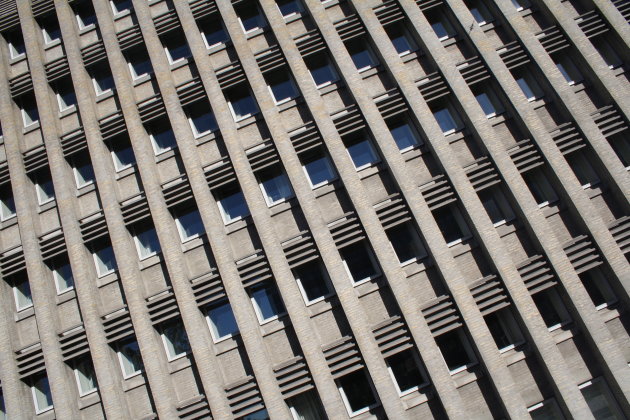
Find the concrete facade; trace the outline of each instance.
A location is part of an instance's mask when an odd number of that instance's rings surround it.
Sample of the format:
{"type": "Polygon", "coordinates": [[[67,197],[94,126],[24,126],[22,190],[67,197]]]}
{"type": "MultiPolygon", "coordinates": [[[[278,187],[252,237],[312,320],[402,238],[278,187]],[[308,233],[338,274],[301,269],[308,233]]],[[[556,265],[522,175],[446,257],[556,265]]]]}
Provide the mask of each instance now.
{"type": "Polygon", "coordinates": [[[0,302],[0,419],[296,419],[622,419],[630,417],[630,202],[630,72],[630,7],[621,0],[0,0],[0,302]]]}

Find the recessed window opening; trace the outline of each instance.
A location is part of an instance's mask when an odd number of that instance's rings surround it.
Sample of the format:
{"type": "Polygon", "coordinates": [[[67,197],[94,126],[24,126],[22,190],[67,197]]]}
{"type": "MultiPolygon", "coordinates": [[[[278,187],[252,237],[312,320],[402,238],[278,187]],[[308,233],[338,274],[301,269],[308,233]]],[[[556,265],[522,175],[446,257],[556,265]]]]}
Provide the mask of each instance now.
{"type": "Polygon", "coordinates": [[[250,298],[256,314],[261,325],[272,321],[285,314],[285,308],[277,288],[274,284],[270,282],[256,285],[249,289],[250,298]]]}
{"type": "Polygon", "coordinates": [[[510,309],[504,308],[484,316],[484,319],[497,346],[500,352],[504,352],[509,350],[524,342],[523,337],[510,309]]]}
{"type": "Polygon", "coordinates": [[[99,244],[95,246],[92,253],[96,268],[98,277],[103,277],[113,272],[117,269],[117,265],[112,247],[108,244],[99,244]]]}
{"type": "Polygon", "coordinates": [[[85,153],[81,153],[74,155],[70,158],[76,185],[78,189],[85,187],[94,183],[95,177],[92,165],[90,159],[89,154],[85,153]]]}
{"type": "Polygon", "coordinates": [[[139,79],[148,74],[153,73],[153,68],[150,59],[146,50],[142,48],[135,48],[135,49],[125,54],[126,59],[133,80],[139,79]]]}
{"type": "Polygon", "coordinates": [[[115,167],[116,172],[122,171],[134,165],[136,162],[134,153],[128,138],[124,136],[121,136],[109,142],[110,153],[115,167]]]}
{"type": "Polygon", "coordinates": [[[345,43],[345,45],[358,72],[363,72],[378,65],[378,61],[374,53],[365,40],[359,38],[355,38],[345,43]]]}
{"type": "Polygon", "coordinates": [[[434,117],[438,123],[438,124],[444,135],[448,135],[454,133],[460,129],[462,125],[460,121],[459,117],[456,112],[447,106],[443,108],[439,109],[433,113],[434,117]]]}
{"type": "Polygon", "coordinates": [[[143,363],[138,344],[136,340],[132,339],[133,340],[127,340],[121,343],[117,347],[117,354],[123,375],[123,379],[128,379],[141,373],[143,368],[143,363]]]}
{"type": "Polygon", "coordinates": [[[34,183],[39,205],[43,205],[54,200],[55,199],[54,188],[50,173],[47,169],[36,171],[36,173],[33,176],[33,181],[34,183]]]}
{"type": "Polygon", "coordinates": [[[365,371],[361,369],[344,376],[336,380],[337,386],[349,416],[355,416],[367,412],[372,408],[376,406],[377,402],[371,381],[368,378],[365,371]]]}
{"type": "Polygon", "coordinates": [[[156,156],[166,152],[177,147],[177,142],[174,133],[167,119],[164,119],[158,122],[152,122],[150,126],[147,130],[156,156]]]}
{"type": "Polygon", "coordinates": [[[3,34],[8,44],[11,59],[16,59],[22,57],[26,52],[23,36],[21,30],[17,29],[10,32],[3,34]]]}
{"type": "Polygon", "coordinates": [[[293,197],[293,192],[288,178],[281,167],[276,167],[264,170],[262,173],[257,174],[260,187],[266,202],[269,207],[285,201],[293,197]]]}
{"type": "Polygon", "coordinates": [[[380,157],[367,133],[363,133],[353,138],[344,140],[349,155],[357,171],[373,166],[380,162],[380,157]]]}
{"type": "Polygon", "coordinates": [[[398,24],[394,25],[391,25],[385,28],[385,30],[389,37],[396,51],[401,57],[411,53],[411,52],[415,51],[416,47],[415,43],[406,28],[404,24],[398,24]]]}
{"type": "Polygon", "coordinates": [[[73,369],[78,390],[79,390],[79,396],[82,397],[97,391],[97,386],[96,379],[93,367],[91,361],[87,357],[75,362],[73,369]]]}
{"type": "Polygon", "coordinates": [[[19,312],[29,308],[33,306],[30,284],[27,278],[16,278],[11,281],[12,284],[12,288],[16,306],[16,310],[19,312]]]}
{"type": "Polygon", "coordinates": [[[420,136],[412,123],[406,119],[401,119],[392,122],[388,122],[387,124],[391,134],[395,141],[401,153],[415,148],[423,143],[420,136]]]}
{"type": "Polygon", "coordinates": [[[409,221],[389,229],[386,232],[388,238],[398,258],[401,265],[405,265],[419,260],[427,256],[427,253],[414,226],[409,221]]]}
{"type": "Polygon", "coordinates": [[[400,396],[406,395],[420,389],[428,384],[428,380],[426,379],[426,375],[421,367],[421,363],[418,356],[414,350],[409,349],[398,353],[385,359],[389,373],[395,385],[400,396]]]}
{"type": "Polygon", "coordinates": [[[65,259],[56,260],[52,262],[51,267],[52,274],[54,279],[57,292],[57,294],[61,294],[71,290],[74,288],[74,282],[72,270],[70,264],[68,260],[64,258],[65,259]]]}
{"type": "Polygon", "coordinates": [[[265,80],[266,80],[268,89],[273,98],[276,105],[279,105],[297,97],[299,94],[294,82],[287,69],[282,69],[265,75],[265,80]]]}
{"type": "Polygon", "coordinates": [[[209,49],[226,43],[229,39],[229,37],[220,19],[209,19],[202,21],[199,26],[200,26],[201,35],[203,39],[207,49],[209,49]]]}
{"type": "Polygon", "coordinates": [[[243,30],[247,34],[263,28],[267,26],[265,19],[262,14],[257,5],[256,2],[251,1],[248,3],[244,4],[236,9],[237,16],[243,30]]]}
{"type": "Polygon", "coordinates": [[[586,154],[582,149],[566,156],[567,162],[578,179],[583,189],[592,188],[600,183],[600,179],[596,171],[591,163],[593,158],[587,158],[586,154]]]}
{"type": "Polygon", "coordinates": [[[41,28],[45,44],[50,44],[56,41],[61,39],[61,31],[56,17],[54,13],[38,21],[41,28]]]}
{"type": "Polygon", "coordinates": [[[210,327],[212,337],[215,343],[226,339],[238,334],[239,330],[231,306],[227,300],[211,306],[207,311],[207,320],[210,327]]]}
{"type": "Polygon", "coordinates": [[[339,78],[338,74],[334,66],[331,62],[327,54],[317,54],[317,57],[310,57],[305,60],[306,65],[315,84],[318,89],[329,85],[337,81],[339,78]]]}
{"type": "Polygon", "coordinates": [[[437,223],[443,235],[446,242],[449,247],[460,243],[471,236],[470,231],[459,210],[456,206],[448,205],[437,209],[432,212],[437,223]]]}
{"type": "Polygon", "coordinates": [[[533,295],[532,298],[536,306],[548,329],[551,331],[555,330],[570,322],[570,318],[565,306],[555,287],[548,288],[533,295]]]}
{"type": "Polygon", "coordinates": [[[452,375],[465,370],[476,362],[475,358],[467,338],[461,328],[460,328],[444,333],[434,339],[435,340],[440,350],[444,360],[451,374],[452,375]]]}
{"type": "Polygon", "coordinates": [[[532,406],[528,407],[528,411],[533,420],[562,420],[565,418],[559,408],[555,399],[552,398],[536,404],[532,406]]]}
{"type": "Polygon", "coordinates": [[[286,400],[287,404],[289,407],[293,420],[325,420],[328,418],[325,413],[320,400],[315,390],[310,390],[299,394],[286,400]]]}
{"type": "Polygon", "coordinates": [[[190,352],[190,346],[186,332],[182,324],[178,322],[172,322],[160,328],[160,333],[167,356],[169,362],[185,356],[190,352]]]}
{"type": "Polygon", "coordinates": [[[304,300],[307,305],[313,304],[324,299],[332,294],[332,288],[330,284],[330,281],[321,263],[317,261],[312,261],[294,268],[293,272],[299,288],[304,300]]]}
{"type": "Polygon", "coordinates": [[[598,267],[596,267],[579,274],[581,280],[593,303],[598,310],[606,307],[616,302],[617,298],[606,277],[603,270],[598,267]]]}
{"type": "Polygon", "coordinates": [[[337,178],[336,172],[328,156],[323,150],[318,153],[314,153],[302,158],[301,157],[302,166],[311,187],[314,189],[328,184],[337,178]]]}
{"type": "Polygon", "coordinates": [[[94,9],[90,1],[84,1],[77,4],[73,7],[77,21],[79,29],[81,30],[97,24],[97,20],[94,9]]]}
{"type": "Polygon", "coordinates": [[[208,101],[204,100],[195,103],[189,106],[185,109],[187,117],[195,138],[198,138],[215,131],[219,129],[213,112],[208,101]]]}
{"type": "Polygon", "coordinates": [[[137,226],[133,227],[133,237],[136,247],[139,259],[143,260],[158,254],[161,250],[157,234],[154,227],[150,225],[145,226],[137,226]]]}
{"type": "Polygon", "coordinates": [[[103,64],[98,64],[100,65],[90,67],[88,70],[90,76],[94,87],[95,92],[97,96],[104,94],[111,91],[115,88],[114,80],[109,67],[103,64]]]}
{"type": "Polygon", "coordinates": [[[547,206],[557,201],[558,199],[557,195],[551,184],[543,171],[539,170],[534,170],[526,173],[523,176],[529,189],[540,208],[547,206]]]}
{"type": "Polygon", "coordinates": [[[12,190],[10,185],[0,188],[0,220],[5,221],[10,219],[16,216],[16,212],[14,199],[12,190]]]}
{"type": "Polygon", "coordinates": [[[225,94],[232,115],[235,122],[238,122],[247,118],[259,112],[259,109],[255,99],[249,89],[246,85],[241,85],[228,90],[225,94]]]}
{"type": "Polygon", "coordinates": [[[235,222],[249,215],[250,213],[243,194],[242,191],[234,189],[228,189],[219,193],[217,203],[222,215],[224,223],[227,224],[235,222]]]}
{"type": "Polygon", "coordinates": [[[515,219],[515,216],[513,211],[507,200],[499,188],[490,188],[479,193],[480,199],[484,207],[494,226],[497,227],[505,224],[515,219]]]}
{"type": "Polygon", "coordinates": [[[169,33],[162,41],[165,53],[168,59],[170,65],[172,65],[185,60],[186,59],[191,56],[191,52],[188,46],[185,36],[181,33],[177,33],[175,34],[169,33]]]}
{"type": "Polygon", "coordinates": [[[33,380],[31,387],[31,391],[36,414],[41,414],[50,410],[53,409],[53,403],[51,391],[48,380],[47,376],[41,376],[33,380]]]}
{"type": "Polygon", "coordinates": [[[110,0],[110,5],[111,5],[114,16],[115,16],[119,15],[128,10],[131,10],[132,6],[132,4],[131,0],[110,0]]]}
{"type": "Polygon", "coordinates": [[[38,122],[39,120],[39,115],[35,98],[33,94],[28,94],[20,97],[17,101],[20,108],[21,113],[23,121],[24,129],[38,122]]]}
{"type": "Polygon", "coordinates": [[[595,419],[622,420],[626,418],[623,413],[605,381],[602,377],[598,377],[581,384],[578,386],[585,400],[595,419]]]}
{"type": "Polygon", "coordinates": [[[380,276],[381,272],[372,252],[364,241],[361,241],[345,247],[339,251],[341,256],[344,267],[353,284],[356,286],[380,276]]]}
{"type": "Polygon", "coordinates": [[[299,14],[303,11],[301,4],[298,0],[276,0],[276,3],[280,12],[285,19],[299,14]]]}
{"type": "Polygon", "coordinates": [[[198,210],[195,208],[187,208],[175,211],[175,218],[174,218],[180,237],[182,243],[195,239],[205,232],[202,220],[198,210]]]}

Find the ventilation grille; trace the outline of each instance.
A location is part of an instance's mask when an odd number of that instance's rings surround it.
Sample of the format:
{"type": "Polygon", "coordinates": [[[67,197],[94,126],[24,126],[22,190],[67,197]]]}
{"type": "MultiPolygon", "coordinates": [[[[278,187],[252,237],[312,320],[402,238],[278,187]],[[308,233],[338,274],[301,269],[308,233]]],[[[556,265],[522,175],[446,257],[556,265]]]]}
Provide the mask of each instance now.
{"type": "Polygon", "coordinates": [[[526,139],[519,142],[513,147],[507,150],[518,170],[522,174],[544,164],[545,163],[535,144],[530,139],[526,139]]]}
{"type": "Polygon", "coordinates": [[[31,174],[35,172],[48,166],[48,160],[45,147],[43,144],[38,146],[25,152],[23,156],[24,166],[27,174],[31,174]]]}
{"type": "Polygon", "coordinates": [[[575,20],[580,28],[586,36],[588,38],[592,38],[599,35],[606,33],[609,29],[605,21],[602,17],[596,10],[592,10],[577,17],[575,20]]]}
{"type": "Polygon", "coordinates": [[[63,153],[66,158],[82,151],[87,150],[88,147],[86,138],[85,133],[82,127],[80,127],[77,129],[72,131],[61,136],[60,141],[63,153]]]}
{"type": "Polygon", "coordinates": [[[126,226],[130,226],[137,223],[145,220],[151,217],[149,206],[144,192],[142,192],[120,203],[123,220],[126,226]]]}
{"type": "Polygon", "coordinates": [[[322,145],[322,137],[317,127],[312,120],[301,127],[290,132],[288,134],[296,153],[300,154],[318,147],[322,145]]]}
{"type": "Polygon", "coordinates": [[[24,256],[23,249],[21,245],[18,246],[6,251],[0,255],[0,268],[3,278],[6,279],[10,276],[23,271],[26,270],[26,266],[24,256]]]}
{"type": "Polygon", "coordinates": [[[17,98],[25,94],[33,91],[33,85],[31,76],[30,71],[21,75],[14,77],[9,80],[9,86],[12,98],[17,98]]]}
{"type": "Polygon", "coordinates": [[[49,82],[53,82],[60,79],[70,75],[70,71],[68,62],[67,58],[64,56],[45,64],[45,69],[46,77],[49,82]]]}
{"type": "Polygon", "coordinates": [[[41,343],[38,343],[17,351],[16,354],[16,361],[18,374],[21,380],[41,372],[45,371],[45,363],[41,343]]]}
{"type": "Polygon", "coordinates": [[[563,248],[567,256],[578,274],[602,264],[603,263],[602,258],[597,249],[590,238],[585,235],[581,235],[565,243],[563,248]]]}
{"type": "Polygon", "coordinates": [[[478,192],[488,188],[501,182],[501,179],[492,161],[486,156],[484,156],[474,161],[474,163],[464,168],[466,174],[476,192],[478,192]]]}
{"type": "Polygon", "coordinates": [[[102,137],[104,141],[112,138],[127,131],[126,124],[123,116],[122,111],[117,111],[99,120],[99,128],[102,137]]]}
{"type": "Polygon", "coordinates": [[[273,367],[274,373],[284,399],[289,398],[314,388],[313,382],[307,364],[302,356],[297,356],[279,365],[273,367]]]}
{"type": "Polygon", "coordinates": [[[256,54],[255,58],[259,67],[261,72],[264,74],[276,69],[280,68],[286,65],[286,60],[280,49],[279,45],[275,45],[271,47],[260,52],[256,54]]]}
{"type": "Polygon", "coordinates": [[[227,386],[225,390],[228,399],[228,403],[232,411],[233,415],[240,418],[264,408],[264,405],[258,387],[254,378],[249,375],[246,379],[227,386]]]}
{"type": "Polygon", "coordinates": [[[67,361],[75,359],[84,354],[89,353],[90,349],[89,348],[88,341],[85,329],[83,324],[68,331],[59,334],[59,341],[63,360],[67,361]]]}
{"type": "Polygon", "coordinates": [[[442,174],[435,177],[430,181],[420,186],[420,189],[430,210],[432,211],[445,206],[456,201],[457,198],[448,178],[442,174]]]}
{"type": "Polygon", "coordinates": [[[104,237],[108,235],[108,229],[104,214],[102,210],[101,210],[80,220],[80,229],[83,240],[86,244],[90,243],[96,240],[104,237]]]}
{"type": "Polygon", "coordinates": [[[170,287],[146,299],[149,316],[153,325],[159,324],[179,316],[180,314],[176,299],[171,287],[170,287]]]}
{"type": "Polygon", "coordinates": [[[322,346],[322,350],[327,363],[330,369],[333,379],[336,379],[360,369],[364,367],[363,361],[353,337],[347,336],[325,346],[322,346]]]}
{"type": "Polygon", "coordinates": [[[164,103],[160,92],[139,103],[137,105],[141,121],[145,124],[149,123],[149,122],[166,115],[166,111],[164,103]]]}
{"type": "Polygon", "coordinates": [[[134,331],[130,315],[126,306],[118,310],[102,317],[104,330],[107,342],[112,343],[130,336],[134,334],[134,331]]]}
{"type": "Polygon", "coordinates": [[[385,92],[386,93],[374,98],[377,107],[382,116],[385,120],[404,113],[408,110],[408,105],[399,88],[396,87],[385,92]]]}
{"type": "Polygon", "coordinates": [[[450,93],[448,85],[440,73],[435,72],[430,74],[429,74],[415,82],[420,92],[427,103],[445,96],[450,93]]]}
{"type": "Polygon", "coordinates": [[[374,8],[375,14],[383,26],[389,25],[399,21],[405,19],[405,16],[402,11],[399,4],[396,0],[385,0],[383,4],[374,8]]]}
{"type": "Polygon", "coordinates": [[[570,47],[570,43],[564,34],[561,29],[556,26],[552,26],[543,30],[535,35],[536,36],[547,53],[550,54],[560,51],[563,49],[570,47]]]}
{"type": "Polygon", "coordinates": [[[217,271],[213,268],[212,270],[202,275],[191,280],[191,284],[194,296],[198,306],[201,307],[213,302],[219,301],[225,298],[226,294],[220,277],[217,271]]]}
{"type": "Polygon", "coordinates": [[[81,53],[84,65],[86,67],[96,64],[107,59],[107,55],[103,41],[99,40],[93,44],[87,46],[81,49],[81,53]]]}
{"type": "Polygon", "coordinates": [[[477,83],[490,79],[491,76],[485,64],[479,56],[475,56],[456,65],[465,81],[470,87],[477,83]]]}
{"type": "Polygon", "coordinates": [[[384,229],[386,230],[398,225],[406,222],[412,219],[408,206],[404,199],[400,193],[396,193],[389,196],[386,200],[374,205],[378,217],[384,229]]]}
{"type": "Polygon", "coordinates": [[[244,287],[249,287],[272,278],[272,273],[265,254],[260,250],[255,253],[236,262],[237,270],[238,272],[244,287]]]}
{"type": "Polygon", "coordinates": [[[536,255],[518,264],[516,267],[524,283],[531,295],[553,286],[557,283],[555,276],[550,267],[548,262],[544,256],[540,255],[536,255]]]}
{"type": "Polygon", "coordinates": [[[364,129],[366,126],[366,122],[357,105],[353,104],[331,115],[337,131],[340,136],[343,137],[360,130],[364,129]]]}
{"type": "Polygon", "coordinates": [[[237,60],[216,70],[216,76],[221,89],[226,89],[237,85],[246,81],[246,77],[241,64],[237,60]]]}
{"type": "Polygon", "coordinates": [[[530,62],[529,56],[526,52],[523,47],[518,40],[506,44],[496,50],[501,58],[508,69],[512,70],[519,67],[524,65],[530,62]]]}
{"type": "Polygon", "coordinates": [[[582,148],[586,146],[586,143],[583,136],[576,126],[573,122],[568,122],[560,125],[554,130],[550,134],[552,138],[561,152],[561,153],[565,155],[582,148]]]}
{"type": "Polygon", "coordinates": [[[617,243],[621,250],[625,254],[630,252],[630,216],[625,216],[621,218],[614,221],[609,227],[610,232],[617,243]]]}
{"type": "Polygon", "coordinates": [[[194,203],[194,196],[187,175],[184,174],[162,185],[162,191],[166,205],[171,210],[177,207],[184,206],[190,203],[194,203]]]}
{"type": "Polygon", "coordinates": [[[300,36],[294,38],[295,43],[298,50],[303,57],[307,57],[313,54],[317,53],[326,49],[326,45],[318,29],[313,29],[300,36]]]}
{"type": "Polygon", "coordinates": [[[284,242],[281,245],[290,268],[293,268],[302,265],[319,258],[317,247],[309,231],[303,231],[299,235],[284,242]]]}
{"type": "Polygon", "coordinates": [[[341,218],[329,223],[328,226],[336,246],[339,250],[362,240],[366,237],[360,221],[354,212],[348,212],[341,218]]]}
{"type": "Polygon", "coordinates": [[[372,329],[374,335],[379,349],[385,358],[414,347],[411,336],[407,326],[403,319],[400,316],[396,315],[383,322],[380,323],[372,329]]]}
{"type": "Polygon", "coordinates": [[[53,258],[62,254],[66,253],[66,249],[65,238],[62,230],[63,229],[59,228],[44,235],[39,238],[39,244],[42,260],[47,261],[53,258]]]}
{"type": "Polygon", "coordinates": [[[210,408],[205,395],[199,395],[195,397],[184,401],[176,407],[178,418],[182,420],[205,420],[212,419],[210,408]]]}
{"type": "Polygon", "coordinates": [[[176,10],[171,10],[163,14],[154,18],[154,22],[156,31],[159,37],[160,36],[164,35],[171,31],[180,27],[179,20],[177,16],[176,10]]]}
{"type": "Polygon", "coordinates": [[[428,325],[433,337],[437,337],[445,333],[460,327],[464,324],[463,323],[456,307],[450,296],[444,295],[433,299],[422,308],[422,313],[428,325]]]}
{"type": "Polygon", "coordinates": [[[206,98],[205,90],[201,80],[199,76],[197,76],[189,81],[179,85],[176,87],[179,100],[183,108],[184,107],[191,104],[206,98]]]}
{"type": "Polygon", "coordinates": [[[615,134],[619,133],[628,129],[628,125],[624,118],[622,113],[617,109],[615,105],[609,105],[599,109],[591,115],[602,133],[607,138],[615,134]]]}
{"type": "Polygon", "coordinates": [[[274,144],[271,140],[268,140],[251,148],[246,151],[247,158],[248,158],[252,171],[256,172],[280,163],[280,159],[274,144]]]}
{"type": "Polygon", "coordinates": [[[473,283],[470,288],[473,297],[479,309],[484,316],[488,314],[499,310],[510,305],[510,300],[502,282],[497,276],[493,274],[485,277],[473,283]]]}
{"type": "Polygon", "coordinates": [[[204,168],[205,176],[210,190],[215,190],[230,183],[236,183],[236,177],[234,170],[228,157],[226,157],[204,168]]]}
{"type": "Polygon", "coordinates": [[[364,36],[366,34],[366,30],[361,20],[357,14],[353,14],[341,20],[334,22],[335,29],[336,29],[342,41],[347,41],[355,38],[364,36]]]}
{"type": "Polygon", "coordinates": [[[190,2],[190,6],[194,19],[198,20],[204,17],[209,16],[218,12],[215,0],[194,0],[190,2]]]}
{"type": "Polygon", "coordinates": [[[122,51],[128,50],[138,45],[144,45],[144,42],[139,24],[136,24],[128,29],[121,31],[117,36],[120,47],[122,51]]]}

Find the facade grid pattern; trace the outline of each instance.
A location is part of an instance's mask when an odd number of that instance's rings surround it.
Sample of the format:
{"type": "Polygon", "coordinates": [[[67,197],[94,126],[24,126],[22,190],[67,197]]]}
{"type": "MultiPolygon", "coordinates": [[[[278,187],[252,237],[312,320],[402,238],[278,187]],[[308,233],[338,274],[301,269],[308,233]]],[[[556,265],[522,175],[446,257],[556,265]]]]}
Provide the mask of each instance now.
{"type": "Polygon", "coordinates": [[[0,0],[0,409],[0,419],[405,419],[624,419],[630,417],[630,175],[630,8],[625,0],[0,0]]]}

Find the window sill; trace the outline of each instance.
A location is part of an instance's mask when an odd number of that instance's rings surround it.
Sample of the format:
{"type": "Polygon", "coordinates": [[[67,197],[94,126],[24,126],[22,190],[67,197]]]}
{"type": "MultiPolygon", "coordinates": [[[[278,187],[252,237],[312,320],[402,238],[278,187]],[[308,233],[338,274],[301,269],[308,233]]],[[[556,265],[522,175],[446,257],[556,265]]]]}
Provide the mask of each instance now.
{"type": "Polygon", "coordinates": [[[381,170],[382,165],[380,161],[375,163],[357,170],[358,175],[361,180],[368,178],[380,172],[381,170]]]}
{"type": "Polygon", "coordinates": [[[82,187],[78,188],[76,193],[76,197],[80,197],[89,193],[95,190],[96,186],[95,182],[91,182],[91,183],[82,187]]]}
{"type": "Polygon", "coordinates": [[[55,199],[51,199],[53,200],[47,202],[43,204],[40,204],[38,208],[38,213],[40,214],[46,211],[56,207],[56,201],[55,199]]]}
{"type": "Polygon", "coordinates": [[[152,73],[146,73],[136,78],[132,77],[133,81],[132,83],[133,87],[136,87],[152,79],[152,73]]]}
{"type": "Polygon", "coordinates": [[[208,54],[208,55],[212,55],[221,51],[226,50],[228,45],[231,44],[229,40],[209,46],[206,44],[204,39],[204,44],[206,47],[208,54]]]}
{"type": "Polygon", "coordinates": [[[238,348],[240,339],[239,334],[240,333],[236,333],[228,337],[225,337],[218,341],[214,343],[215,353],[216,357],[221,355],[229,352],[237,348],[238,348]]]}
{"type": "Polygon", "coordinates": [[[251,220],[251,217],[252,216],[248,215],[240,219],[233,221],[232,221],[225,225],[226,231],[227,234],[231,234],[235,232],[245,228],[249,225],[251,220]]]}
{"type": "Polygon", "coordinates": [[[257,28],[250,30],[244,34],[247,40],[252,39],[267,32],[268,28],[268,24],[267,26],[257,28]]]}
{"type": "Polygon", "coordinates": [[[169,63],[171,71],[175,71],[175,70],[188,65],[190,60],[191,60],[191,57],[185,57],[172,62],[169,59],[169,63]]]}
{"type": "Polygon", "coordinates": [[[34,307],[29,307],[29,308],[16,312],[14,318],[15,322],[18,322],[25,319],[35,315],[34,311],[34,307]]]}
{"type": "Polygon", "coordinates": [[[96,25],[93,23],[79,29],[79,34],[80,36],[93,31],[96,29],[96,25]]]}
{"type": "Polygon", "coordinates": [[[99,103],[113,96],[114,96],[114,89],[110,89],[101,93],[97,93],[96,95],[95,102],[98,103],[99,103]]]}
{"type": "Polygon", "coordinates": [[[323,85],[316,86],[316,87],[320,94],[320,96],[323,96],[336,91],[340,89],[344,85],[343,81],[339,80],[335,80],[323,85]]]}
{"type": "Polygon", "coordinates": [[[101,402],[100,396],[97,389],[94,390],[81,396],[80,397],[78,406],[80,410],[82,410],[97,404],[101,402]]]}
{"type": "Polygon", "coordinates": [[[271,335],[286,328],[290,323],[290,319],[285,311],[285,313],[280,314],[276,317],[260,324],[261,332],[263,337],[271,335]]]}
{"type": "Polygon", "coordinates": [[[429,400],[430,396],[430,391],[428,382],[427,384],[422,384],[412,391],[407,391],[403,393],[400,397],[403,403],[405,410],[407,410],[425,403],[429,400]]]}
{"type": "Polygon", "coordinates": [[[71,105],[71,106],[64,109],[65,110],[60,110],[59,114],[59,118],[63,118],[69,115],[73,114],[77,112],[77,108],[76,105],[71,105]]]}
{"type": "Polygon", "coordinates": [[[181,243],[182,252],[186,253],[203,245],[206,241],[206,234],[202,233],[193,238],[188,239],[184,242],[181,243]]]}
{"type": "Polygon", "coordinates": [[[451,46],[457,43],[459,37],[456,33],[456,35],[450,35],[446,38],[439,41],[441,42],[443,47],[446,48],[451,46]]]}
{"type": "Polygon", "coordinates": [[[415,50],[401,56],[400,57],[403,63],[407,63],[415,60],[419,57],[423,55],[421,51],[419,50],[415,50]]]}
{"type": "Polygon", "coordinates": [[[324,0],[326,1],[322,1],[322,5],[323,5],[325,9],[327,9],[334,6],[339,4],[340,2],[340,0],[324,0]]]}
{"type": "Polygon", "coordinates": [[[120,12],[113,13],[113,17],[114,21],[117,21],[131,14],[130,9],[127,9],[120,12]]]}
{"type": "Polygon", "coordinates": [[[130,166],[119,171],[116,171],[115,179],[118,181],[136,172],[136,165],[134,164],[130,166]]]}
{"type": "Polygon", "coordinates": [[[298,20],[300,20],[305,16],[305,12],[304,11],[300,11],[292,14],[287,17],[282,16],[284,20],[287,25],[298,20]]]}
{"type": "Polygon", "coordinates": [[[76,292],[74,288],[73,288],[66,291],[62,292],[62,294],[58,294],[56,297],[56,305],[60,305],[76,298],[76,292]]]}
{"type": "Polygon", "coordinates": [[[281,202],[274,204],[270,207],[269,206],[271,218],[279,214],[289,210],[296,204],[296,200],[294,196],[288,198],[281,202]]]}
{"type": "Polygon", "coordinates": [[[158,252],[154,254],[139,261],[139,267],[141,271],[143,271],[147,269],[160,263],[162,259],[161,256],[161,252],[158,252]]]}
{"type": "Polygon", "coordinates": [[[217,139],[219,136],[219,132],[220,131],[216,130],[215,131],[211,131],[197,135],[194,136],[195,138],[196,145],[199,146],[201,145],[217,139]]]}
{"type": "Polygon", "coordinates": [[[363,80],[367,79],[381,72],[383,67],[379,64],[372,67],[367,68],[360,71],[359,72],[363,80]]]}
{"type": "Polygon", "coordinates": [[[168,159],[178,154],[178,150],[177,146],[173,146],[172,148],[162,152],[155,156],[155,160],[157,164],[168,159]]]}
{"type": "Polygon", "coordinates": [[[101,288],[113,282],[118,280],[118,275],[117,270],[115,270],[103,276],[98,276],[96,282],[97,287],[101,288]]]}
{"type": "Polygon", "coordinates": [[[178,356],[172,359],[168,360],[168,369],[170,374],[172,374],[183,370],[191,366],[190,358],[188,352],[178,356]]]}
{"type": "Polygon", "coordinates": [[[26,127],[23,127],[22,133],[25,135],[40,128],[40,123],[41,122],[37,121],[31,124],[26,127]]]}
{"type": "Polygon", "coordinates": [[[12,216],[12,217],[2,221],[1,223],[0,221],[0,229],[5,229],[17,224],[18,221],[16,215],[12,216]]]}
{"type": "Polygon", "coordinates": [[[141,386],[145,385],[145,380],[144,376],[141,371],[136,373],[129,377],[123,378],[123,382],[122,386],[124,393],[129,391],[140,387],[141,386]]]}
{"type": "Polygon", "coordinates": [[[290,99],[286,101],[275,105],[277,107],[279,112],[282,112],[291,109],[304,102],[303,98],[299,96],[290,99]]]}
{"type": "Polygon", "coordinates": [[[249,116],[235,121],[237,128],[237,129],[241,129],[253,124],[260,119],[262,119],[262,116],[259,110],[257,112],[249,116]]]}
{"type": "Polygon", "coordinates": [[[9,63],[11,66],[19,63],[26,60],[26,53],[23,53],[15,57],[10,58],[9,63]]]}
{"type": "Polygon", "coordinates": [[[465,135],[466,134],[464,129],[460,128],[458,128],[453,131],[445,133],[443,132],[444,137],[447,139],[449,144],[452,144],[459,141],[464,139],[465,135]]]}
{"type": "Polygon", "coordinates": [[[44,48],[45,51],[47,51],[61,44],[61,39],[55,39],[49,43],[45,43],[44,48]]]}

